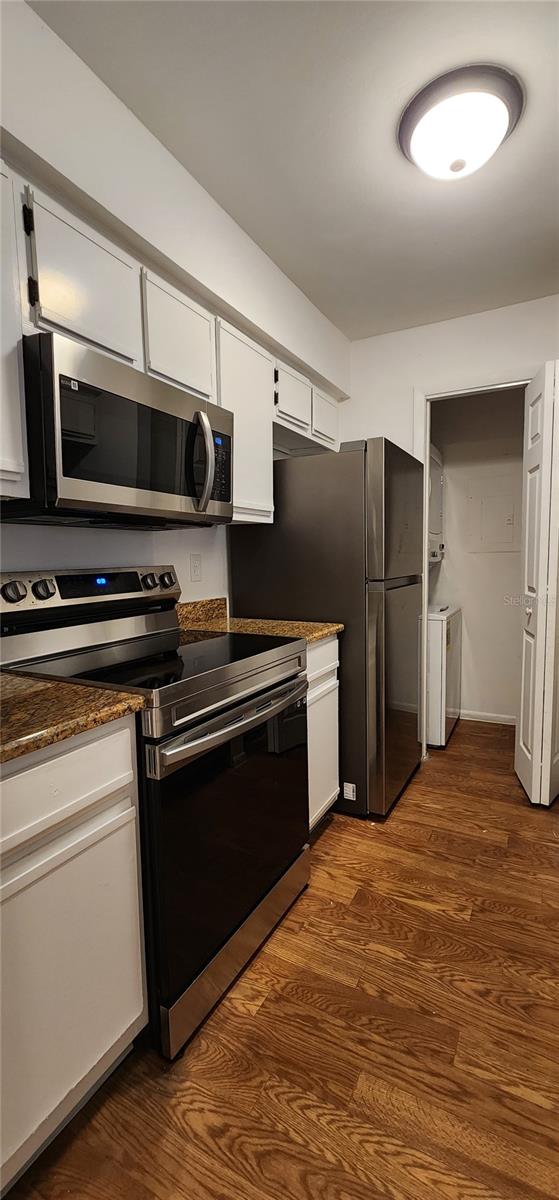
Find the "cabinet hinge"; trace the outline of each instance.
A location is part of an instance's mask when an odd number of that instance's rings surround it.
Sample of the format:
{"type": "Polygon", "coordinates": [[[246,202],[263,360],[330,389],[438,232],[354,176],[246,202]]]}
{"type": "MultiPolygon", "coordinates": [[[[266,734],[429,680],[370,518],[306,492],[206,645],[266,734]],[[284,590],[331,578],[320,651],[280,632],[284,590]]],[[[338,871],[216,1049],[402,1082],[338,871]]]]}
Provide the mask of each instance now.
{"type": "Polygon", "coordinates": [[[274,368],[274,382],[276,385],[279,381],[279,370],[276,366],[276,368],[274,368]]]}
{"type": "Polygon", "coordinates": [[[30,205],[23,203],[23,225],[26,236],[30,236],[34,231],[34,216],[32,207],[30,205]]]}
{"type": "Polygon", "coordinates": [[[277,406],[279,405],[279,393],[276,389],[274,392],[274,405],[277,406]]]}
{"type": "Polygon", "coordinates": [[[37,280],[30,276],[28,278],[28,297],[30,306],[33,307],[39,302],[39,292],[37,280]]]}

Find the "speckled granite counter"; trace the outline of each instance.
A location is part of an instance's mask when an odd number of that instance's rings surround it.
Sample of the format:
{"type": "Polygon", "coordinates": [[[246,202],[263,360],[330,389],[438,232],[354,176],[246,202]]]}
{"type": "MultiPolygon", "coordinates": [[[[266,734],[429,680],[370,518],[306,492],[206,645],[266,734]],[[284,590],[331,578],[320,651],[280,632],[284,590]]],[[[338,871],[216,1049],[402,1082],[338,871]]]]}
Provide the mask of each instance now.
{"type": "Polygon", "coordinates": [[[280,637],[304,638],[309,642],[315,642],[337,634],[343,631],[344,627],[341,623],[331,623],[253,618],[227,617],[227,604],[225,598],[219,598],[176,605],[181,629],[188,630],[202,629],[218,633],[236,633],[259,634],[280,637]]]}
{"type": "Polygon", "coordinates": [[[0,762],[4,763],[134,712],[142,708],[144,703],[141,696],[89,687],[79,684],[36,679],[26,675],[0,672],[1,731],[0,750],[0,762]]]}

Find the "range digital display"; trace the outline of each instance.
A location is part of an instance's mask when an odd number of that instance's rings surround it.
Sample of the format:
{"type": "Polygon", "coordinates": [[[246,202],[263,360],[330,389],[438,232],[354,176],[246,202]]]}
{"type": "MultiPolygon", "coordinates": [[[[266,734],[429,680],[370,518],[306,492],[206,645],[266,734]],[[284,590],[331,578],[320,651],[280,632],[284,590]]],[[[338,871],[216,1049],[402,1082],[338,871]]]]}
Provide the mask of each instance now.
{"type": "Polygon", "coordinates": [[[80,573],[56,576],[56,582],[61,599],[76,599],[87,598],[100,595],[118,595],[142,592],[142,586],[138,573],[134,571],[116,571],[101,573],[80,573]]]}

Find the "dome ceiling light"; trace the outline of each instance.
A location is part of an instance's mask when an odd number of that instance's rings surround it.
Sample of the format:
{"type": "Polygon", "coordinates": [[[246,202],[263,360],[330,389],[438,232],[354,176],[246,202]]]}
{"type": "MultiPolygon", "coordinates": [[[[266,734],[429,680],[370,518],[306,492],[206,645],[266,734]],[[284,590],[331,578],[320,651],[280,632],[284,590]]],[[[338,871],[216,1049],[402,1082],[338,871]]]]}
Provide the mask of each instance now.
{"type": "Polygon", "coordinates": [[[487,64],[462,67],[445,73],[428,84],[415,95],[403,111],[398,128],[398,141],[403,154],[424,172],[437,179],[452,180],[472,174],[488,161],[516,126],[522,113],[525,99],[523,86],[517,76],[503,67],[487,64]]]}

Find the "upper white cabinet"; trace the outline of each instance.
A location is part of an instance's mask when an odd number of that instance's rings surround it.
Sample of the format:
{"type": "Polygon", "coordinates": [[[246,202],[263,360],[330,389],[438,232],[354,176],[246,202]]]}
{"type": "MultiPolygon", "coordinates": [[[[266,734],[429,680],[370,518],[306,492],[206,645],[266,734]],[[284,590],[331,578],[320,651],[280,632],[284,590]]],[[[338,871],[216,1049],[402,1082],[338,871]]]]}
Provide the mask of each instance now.
{"type": "Polygon", "coordinates": [[[234,520],[248,522],[271,522],[273,518],[273,430],[274,362],[271,355],[234,328],[220,321],[218,325],[218,354],[221,404],[234,413],[234,445],[233,486],[234,520]]]}
{"type": "Polygon", "coordinates": [[[312,396],[312,436],[332,449],[339,449],[339,411],[337,402],[313,387],[312,396]]]}
{"type": "Polygon", "coordinates": [[[215,317],[188,297],[148,271],[142,270],[142,286],[144,309],[144,330],[146,369],[150,372],[192,391],[213,399],[215,395],[215,317]]]}
{"type": "Polygon", "coordinates": [[[26,189],[22,198],[32,210],[32,217],[26,212],[26,235],[27,267],[22,284],[24,311],[27,305],[30,320],[39,327],[56,327],[142,367],[143,361],[139,264],[69,212],[37,190],[26,189]]]}
{"type": "Polygon", "coordinates": [[[278,362],[276,368],[275,420],[304,434],[310,433],[312,420],[312,387],[310,381],[293,369],[278,362]]]}
{"type": "Polygon", "coordinates": [[[0,163],[1,209],[1,320],[0,324],[1,344],[0,405],[0,494],[5,497],[29,497],[23,383],[23,367],[21,355],[22,326],[19,287],[14,200],[11,178],[6,174],[0,163]]]}

